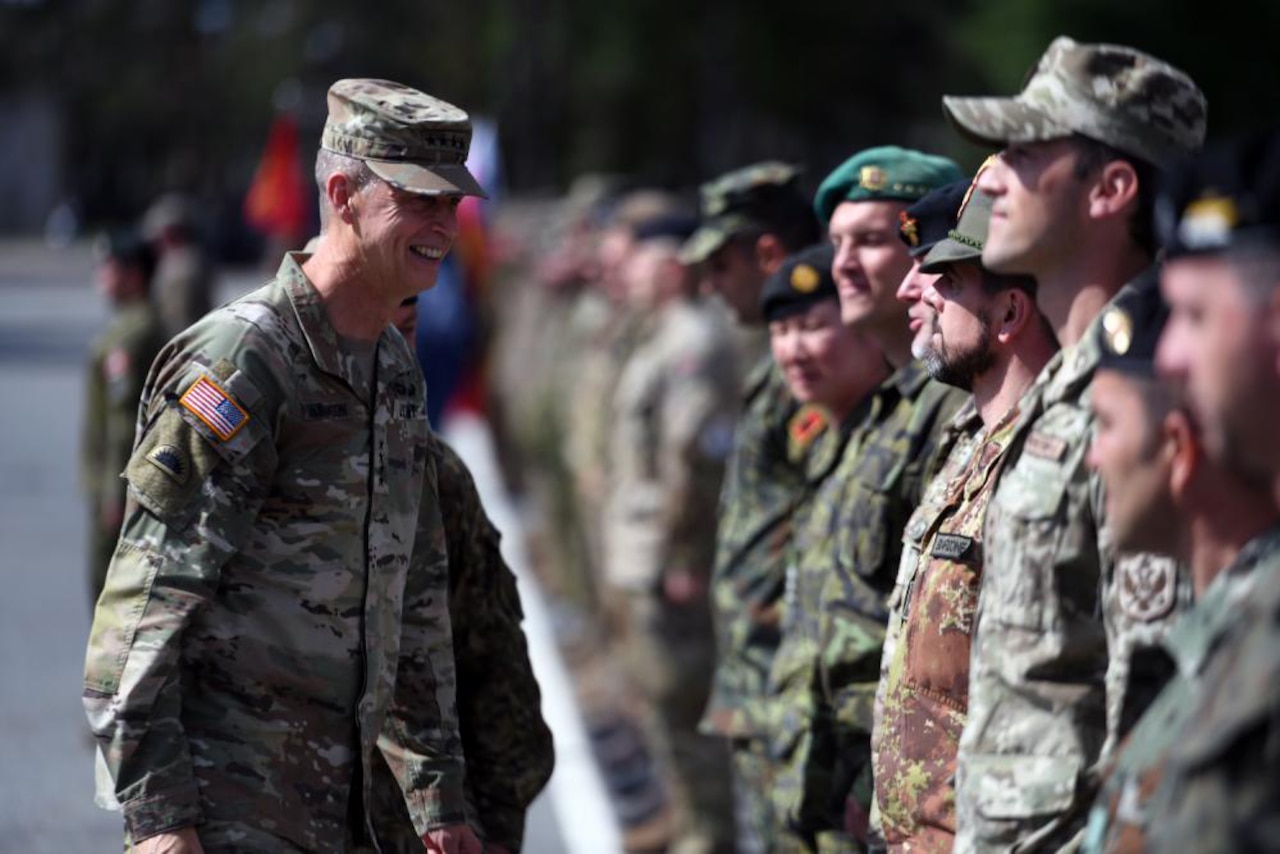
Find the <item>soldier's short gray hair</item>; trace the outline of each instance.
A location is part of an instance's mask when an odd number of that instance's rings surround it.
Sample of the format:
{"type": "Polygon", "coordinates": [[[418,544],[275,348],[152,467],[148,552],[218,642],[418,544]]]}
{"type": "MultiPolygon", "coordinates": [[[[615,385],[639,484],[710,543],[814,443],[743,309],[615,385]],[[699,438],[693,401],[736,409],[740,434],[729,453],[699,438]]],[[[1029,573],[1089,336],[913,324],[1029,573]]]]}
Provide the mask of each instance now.
{"type": "Polygon", "coordinates": [[[320,197],[319,204],[321,228],[322,233],[327,227],[330,215],[330,207],[325,188],[329,177],[334,174],[344,175],[355,192],[361,192],[377,178],[364,160],[321,148],[316,157],[314,174],[320,197]]]}

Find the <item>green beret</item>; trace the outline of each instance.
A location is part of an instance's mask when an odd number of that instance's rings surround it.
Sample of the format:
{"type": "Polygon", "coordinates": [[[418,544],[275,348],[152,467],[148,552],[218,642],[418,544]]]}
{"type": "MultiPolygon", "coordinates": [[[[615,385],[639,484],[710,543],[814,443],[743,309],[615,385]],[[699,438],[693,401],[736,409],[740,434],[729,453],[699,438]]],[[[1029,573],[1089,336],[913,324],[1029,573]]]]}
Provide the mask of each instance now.
{"type": "Polygon", "coordinates": [[[763,316],[767,322],[784,319],[807,310],[813,304],[827,300],[838,300],[839,296],[832,274],[834,258],[834,248],[828,243],[814,245],[787,258],[778,270],[765,279],[761,294],[761,307],[763,316]]]}
{"type": "Polygon", "coordinates": [[[815,213],[823,224],[828,223],[836,207],[843,202],[892,200],[914,202],[932,191],[965,178],[958,166],[951,159],[893,146],[884,146],[864,150],[854,155],[836,169],[821,183],[814,202],[815,213]]]}

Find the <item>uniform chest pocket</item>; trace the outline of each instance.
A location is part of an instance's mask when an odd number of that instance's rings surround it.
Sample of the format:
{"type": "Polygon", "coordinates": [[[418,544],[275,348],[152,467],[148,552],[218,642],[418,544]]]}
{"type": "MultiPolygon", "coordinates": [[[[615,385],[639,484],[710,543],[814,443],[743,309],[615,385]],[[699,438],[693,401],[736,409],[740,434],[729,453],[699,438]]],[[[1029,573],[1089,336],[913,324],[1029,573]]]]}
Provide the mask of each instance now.
{"type": "Polygon", "coordinates": [[[1042,628],[1045,613],[1052,613],[1052,603],[1045,600],[1057,597],[1054,576],[1067,526],[1063,524],[1062,514],[1067,502],[1069,478],[1062,465],[1029,459],[1024,455],[1001,483],[988,511],[984,546],[988,561],[982,596],[982,619],[992,619],[1010,626],[1037,631],[1042,628]]]}

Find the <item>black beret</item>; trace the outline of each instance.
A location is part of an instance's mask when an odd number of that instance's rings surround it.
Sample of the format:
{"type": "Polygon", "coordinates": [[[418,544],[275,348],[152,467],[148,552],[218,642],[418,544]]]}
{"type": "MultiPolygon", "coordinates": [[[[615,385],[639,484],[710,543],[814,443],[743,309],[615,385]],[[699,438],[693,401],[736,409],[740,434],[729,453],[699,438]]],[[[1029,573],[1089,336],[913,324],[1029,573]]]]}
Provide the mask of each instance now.
{"type": "Polygon", "coordinates": [[[142,270],[145,276],[149,279],[157,263],[157,259],[155,251],[139,232],[133,229],[119,229],[106,234],[99,238],[97,245],[97,255],[101,261],[112,260],[126,266],[142,270]]]}
{"type": "Polygon", "coordinates": [[[1107,369],[1140,376],[1154,377],[1154,361],[1158,342],[1169,314],[1169,309],[1162,297],[1158,282],[1158,276],[1153,268],[1131,285],[1122,290],[1101,315],[1098,331],[1100,351],[1098,370],[1107,369]]]}
{"type": "Polygon", "coordinates": [[[910,255],[914,258],[923,256],[936,244],[945,239],[956,224],[959,210],[970,185],[968,180],[948,184],[930,192],[900,213],[899,238],[908,248],[910,255]]]}
{"type": "Polygon", "coordinates": [[[839,299],[832,273],[834,250],[829,244],[823,243],[809,247],[787,258],[779,269],[769,276],[764,283],[761,296],[761,308],[766,321],[780,320],[807,310],[813,304],[830,299],[839,299]]]}
{"type": "Polygon", "coordinates": [[[1280,132],[1275,130],[1211,146],[1176,165],[1167,172],[1156,205],[1156,221],[1160,239],[1169,258],[1192,254],[1215,253],[1247,245],[1280,246],[1280,132]]]}

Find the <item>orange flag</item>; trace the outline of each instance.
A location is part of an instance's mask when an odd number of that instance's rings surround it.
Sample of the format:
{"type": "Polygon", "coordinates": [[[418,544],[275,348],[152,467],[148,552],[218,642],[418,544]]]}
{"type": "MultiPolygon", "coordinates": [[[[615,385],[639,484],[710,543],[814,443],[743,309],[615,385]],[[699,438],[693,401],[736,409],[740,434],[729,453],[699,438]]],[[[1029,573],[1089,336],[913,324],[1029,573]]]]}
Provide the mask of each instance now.
{"type": "Polygon", "coordinates": [[[248,223],[265,234],[295,242],[305,237],[309,225],[308,206],[312,200],[304,184],[296,122],[291,113],[283,112],[277,114],[270,130],[263,156],[258,166],[244,203],[244,214],[248,223]]]}

